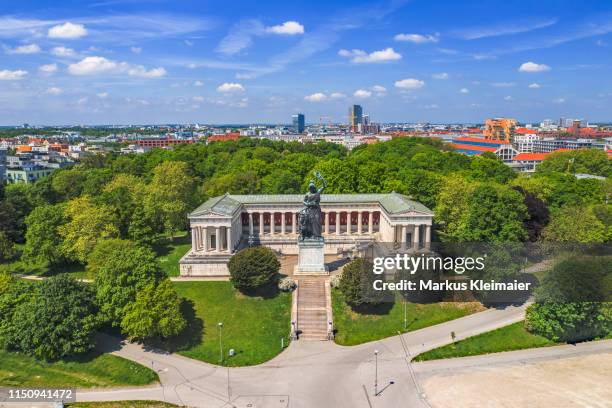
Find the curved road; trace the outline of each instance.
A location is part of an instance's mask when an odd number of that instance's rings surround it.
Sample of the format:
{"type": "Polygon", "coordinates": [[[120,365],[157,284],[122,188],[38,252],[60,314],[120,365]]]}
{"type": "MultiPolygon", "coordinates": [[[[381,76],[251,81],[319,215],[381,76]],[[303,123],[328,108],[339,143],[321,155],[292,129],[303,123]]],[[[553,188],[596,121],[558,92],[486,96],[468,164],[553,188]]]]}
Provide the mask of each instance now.
{"type": "Polygon", "coordinates": [[[434,326],[377,341],[350,347],[339,346],[331,342],[293,341],[288,349],[270,361],[258,366],[234,368],[220,367],[177,355],[144,348],[138,344],[122,343],[111,337],[103,337],[102,349],[155,369],[160,376],[161,386],[143,388],[90,391],[78,391],[77,401],[129,400],[142,399],[161,400],[177,404],[198,407],[353,407],[387,407],[408,406],[413,407],[428,406],[409,361],[411,356],[451,342],[450,332],[454,331],[458,340],[523,320],[526,305],[488,310],[434,326]],[[380,395],[374,396],[374,349],[378,350],[378,378],[380,395]]]}

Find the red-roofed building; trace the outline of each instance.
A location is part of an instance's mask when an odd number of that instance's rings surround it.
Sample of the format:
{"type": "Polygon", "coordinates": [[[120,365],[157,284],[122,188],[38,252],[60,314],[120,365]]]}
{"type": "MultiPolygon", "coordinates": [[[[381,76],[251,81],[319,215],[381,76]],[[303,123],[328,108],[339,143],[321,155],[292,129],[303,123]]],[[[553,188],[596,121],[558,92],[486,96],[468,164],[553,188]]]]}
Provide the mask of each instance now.
{"type": "Polygon", "coordinates": [[[207,138],[207,144],[213,142],[232,141],[236,141],[241,137],[239,132],[234,132],[232,133],[222,134],[216,135],[212,135],[207,138]]]}
{"type": "Polygon", "coordinates": [[[472,137],[456,137],[452,139],[452,146],[455,147],[456,151],[469,155],[479,155],[485,152],[492,152],[503,161],[507,163],[511,162],[512,158],[518,153],[513,147],[512,145],[504,141],[487,139],[472,137]]]}
{"type": "Polygon", "coordinates": [[[142,147],[151,148],[163,148],[175,145],[182,144],[190,144],[194,142],[192,139],[176,139],[168,137],[169,138],[152,138],[140,139],[136,141],[137,145],[142,147]]]}
{"type": "Polygon", "coordinates": [[[542,162],[545,158],[552,154],[563,152],[572,151],[572,149],[559,149],[549,153],[520,153],[515,156],[512,160],[514,167],[518,168],[524,172],[533,172],[538,164],[542,162]]]}

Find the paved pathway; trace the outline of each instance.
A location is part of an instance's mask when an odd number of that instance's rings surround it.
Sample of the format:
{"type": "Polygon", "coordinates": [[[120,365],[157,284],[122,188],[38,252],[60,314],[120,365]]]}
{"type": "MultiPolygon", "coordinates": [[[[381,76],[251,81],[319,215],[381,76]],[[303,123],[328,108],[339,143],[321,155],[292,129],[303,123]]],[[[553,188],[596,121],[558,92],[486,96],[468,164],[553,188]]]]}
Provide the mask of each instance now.
{"type": "Polygon", "coordinates": [[[144,349],[139,344],[119,344],[116,339],[106,337],[103,343],[106,350],[154,369],[159,373],[162,386],[143,389],[124,389],[77,392],[78,401],[148,399],[163,400],[181,405],[201,407],[254,407],[370,407],[425,406],[408,357],[450,342],[450,332],[454,331],[458,339],[494,329],[523,319],[525,306],[516,307],[512,306],[502,309],[491,309],[442,324],[378,341],[351,347],[343,347],[330,342],[295,342],[284,352],[270,361],[259,366],[235,368],[219,367],[173,354],[144,349]],[[374,349],[379,350],[378,361],[378,374],[380,395],[374,396],[374,349]]]}

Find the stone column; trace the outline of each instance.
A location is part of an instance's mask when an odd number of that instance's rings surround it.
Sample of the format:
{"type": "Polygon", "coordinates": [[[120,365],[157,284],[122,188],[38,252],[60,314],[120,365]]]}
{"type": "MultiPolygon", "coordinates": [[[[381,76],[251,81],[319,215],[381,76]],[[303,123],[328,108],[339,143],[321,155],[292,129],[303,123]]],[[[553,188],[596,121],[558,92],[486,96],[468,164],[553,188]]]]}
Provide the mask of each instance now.
{"type": "Polygon", "coordinates": [[[418,250],[419,248],[419,241],[420,225],[416,225],[414,226],[413,243],[413,248],[414,250],[418,250]]]}
{"type": "Polygon", "coordinates": [[[292,233],[295,234],[297,233],[297,213],[293,212],[292,213],[292,233]]]}
{"type": "Polygon", "coordinates": [[[336,235],[339,235],[340,233],[340,219],[341,213],[338,211],[335,212],[336,219],[335,217],[336,225],[336,235]]]}
{"type": "Polygon", "coordinates": [[[362,211],[358,211],[358,219],[357,234],[360,235],[362,234],[362,211]]]}
{"type": "Polygon", "coordinates": [[[324,232],[328,234],[330,233],[329,218],[329,212],[325,212],[324,230],[324,232]]]}
{"type": "Polygon", "coordinates": [[[253,235],[254,233],[253,219],[253,215],[252,213],[248,213],[249,231],[249,235],[253,235]]]}
{"type": "Polygon", "coordinates": [[[281,214],[281,235],[283,235],[285,234],[286,226],[286,222],[285,220],[286,214],[287,213],[283,212],[281,214]]]}
{"type": "Polygon", "coordinates": [[[407,244],[406,240],[407,234],[407,228],[405,225],[401,225],[403,226],[400,226],[401,232],[401,241],[400,239],[402,249],[406,250],[407,244]]]}
{"type": "Polygon", "coordinates": [[[226,227],[226,234],[227,246],[227,250],[230,254],[232,251],[232,244],[231,235],[232,237],[231,231],[231,227],[226,227]]]}
{"type": "Polygon", "coordinates": [[[260,219],[259,226],[259,234],[262,235],[264,234],[264,214],[265,213],[261,212],[259,214],[259,221],[260,219]]]}
{"type": "Polygon", "coordinates": [[[347,235],[351,235],[352,233],[352,213],[351,211],[347,211],[347,231],[347,235]]]}
{"type": "Polygon", "coordinates": [[[274,228],[275,218],[275,214],[276,213],[272,212],[270,214],[270,235],[274,235],[275,233],[274,228]]]}
{"type": "Polygon", "coordinates": [[[220,227],[216,227],[216,232],[215,230],[216,236],[216,240],[215,245],[216,243],[215,252],[220,252],[221,248],[221,240],[220,227]]]}
{"type": "Polygon", "coordinates": [[[206,252],[209,250],[208,239],[208,228],[206,227],[201,227],[201,231],[203,246],[204,251],[206,252]]]}
{"type": "Polygon", "coordinates": [[[198,249],[198,240],[197,236],[198,232],[198,227],[192,227],[191,230],[192,247],[194,251],[197,251],[198,249]]]}
{"type": "Polygon", "coordinates": [[[430,248],[431,238],[431,225],[426,225],[425,236],[425,246],[428,250],[430,248]]]}
{"type": "Polygon", "coordinates": [[[371,234],[373,233],[373,211],[369,211],[368,218],[368,233],[371,234]]]}

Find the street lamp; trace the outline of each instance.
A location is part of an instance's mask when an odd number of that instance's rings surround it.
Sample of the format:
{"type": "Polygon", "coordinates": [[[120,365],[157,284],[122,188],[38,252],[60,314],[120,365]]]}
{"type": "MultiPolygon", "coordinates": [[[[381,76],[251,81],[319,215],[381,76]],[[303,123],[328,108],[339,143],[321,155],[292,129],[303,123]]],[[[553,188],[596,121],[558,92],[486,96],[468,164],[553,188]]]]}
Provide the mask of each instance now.
{"type": "Polygon", "coordinates": [[[218,323],[219,335],[220,354],[220,363],[224,362],[223,361],[223,356],[222,337],[222,331],[223,323],[221,322],[218,323]]]}
{"type": "Polygon", "coordinates": [[[374,387],[375,391],[374,396],[378,396],[378,387],[377,374],[378,376],[377,362],[378,350],[376,350],[374,351],[375,357],[375,380],[374,387]]]}

